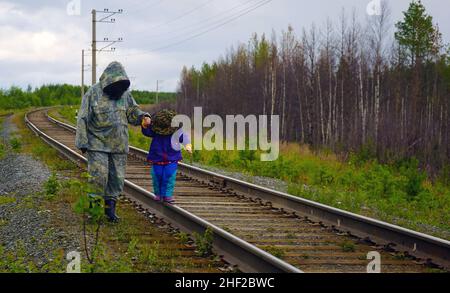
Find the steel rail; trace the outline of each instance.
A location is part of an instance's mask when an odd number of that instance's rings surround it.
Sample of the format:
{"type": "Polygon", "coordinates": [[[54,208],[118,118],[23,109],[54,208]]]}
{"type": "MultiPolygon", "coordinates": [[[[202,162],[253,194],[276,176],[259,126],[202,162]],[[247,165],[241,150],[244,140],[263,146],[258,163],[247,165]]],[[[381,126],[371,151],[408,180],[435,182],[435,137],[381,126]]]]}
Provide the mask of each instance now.
{"type": "MultiPolygon", "coordinates": [[[[217,253],[223,256],[228,263],[235,265],[243,272],[262,273],[302,273],[301,270],[281,260],[261,249],[204,220],[185,210],[177,206],[159,203],[154,201],[155,195],[139,186],[125,179],[125,193],[138,203],[154,212],[157,216],[166,220],[182,231],[189,233],[203,233],[209,228],[213,233],[213,246],[217,253]]],[[[87,164],[87,159],[80,154],[54,139],[40,130],[28,117],[29,114],[43,110],[41,109],[28,112],[25,116],[25,124],[38,136],[69,159],[79,165],[87,164]]],[[[47,115],[48,119],[57,125],[73,132],[77,130],[72,126],[57,120],[47,115]]]]}
{"type": "MultiPolygon", "coordinates": [[[[411,255],[432,262],[441,266],[447,270],[450,270],[450,241],[418,232],[385,222],[353,213],[305,199],[288,194],[263,187],[186,164],[180,163],[179,168],[180,172],[192,178],[202,181],[213,183],[224,189],[228,189],[237,194],[248,197],[261,199],[266,202],[270,202],[273,207],[282,209],[300,216],[307,217],[312,220],[348,233],[356,236],[362,239],[366,239],[380,245],[385,245],[399,252],[406,252],[411,255]]],[[[50,121],[72,131],[76,131],[75,127],[57,120],[49,116],[50,121]]],[[[131,151],[144,156],[148,155],[146,151],[134,147],[130,147],[131,151]]]]}
{"type": "Polygon", "coordinates": [[[184,164],[180,164],[180,171],[190,177],[217,183],[223,188],[229,189],[238,194],[244,196],[261,199],[266,202],[270,202],[273,207],[280,208],[288,212],[291,212],[299,216],[305,216],[314,221],[319,222],[363,239],[371,241],[379,245],[385,245],[398,251],[403,252],[407,252],[415,257],[427,260],[450,270],[450,241],[408,229],[385,222],[346,211],[281,192],[269,189],[236,179],[188,165],[184,164]]]}

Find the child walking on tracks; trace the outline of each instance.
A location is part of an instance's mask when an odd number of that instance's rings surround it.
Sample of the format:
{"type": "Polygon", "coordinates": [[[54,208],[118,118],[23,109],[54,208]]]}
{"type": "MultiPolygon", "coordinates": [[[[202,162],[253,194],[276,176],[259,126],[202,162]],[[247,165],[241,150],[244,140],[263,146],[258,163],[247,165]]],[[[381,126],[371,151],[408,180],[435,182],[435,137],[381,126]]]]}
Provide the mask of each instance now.
{"type": "Polygon", "coordinates": [[[153,115],[151,118],[146,118],[142,125],[142,134],[153,139],[152,141],[147,159],[151,165],[151,173],[154,191],[157,201],[163,201],[170,204],[174,204],[173,192],[176,180],[176,175],[178,164],[182,159],[181,149],[180,144],[184,145],[186,150],[192,154],[192,147],[188,135],[171,126],[172,119],[176,116],[176,112],[171,110],[163,110],[153,115]]]}

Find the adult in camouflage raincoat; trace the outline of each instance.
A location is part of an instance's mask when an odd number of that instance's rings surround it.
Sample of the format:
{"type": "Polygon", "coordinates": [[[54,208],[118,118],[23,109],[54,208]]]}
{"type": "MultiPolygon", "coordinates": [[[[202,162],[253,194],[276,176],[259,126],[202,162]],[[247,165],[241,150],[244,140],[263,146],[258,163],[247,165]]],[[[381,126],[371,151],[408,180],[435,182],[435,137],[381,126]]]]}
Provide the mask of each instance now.
{"type": "Polygon", "coordinates": [[[130,81],[122,65],[117,62],[111,62],[101,76],[99,82],[91,87],[83,98],[81,107],[78,113],[76,140],[76,147],[87,154],[88,164],[88,171],[91,177],[91,182],[98,186],[105,201],[105,213],[110,221],[115,222],[119,220],[115,212],[116,202],[123,190],[127,157],[129,149],[128,142],[129,138],[128,129],[128,123],[137,126],[142,124],[145,117],[150,115],[140,110],[129,90],[130,81]]]}

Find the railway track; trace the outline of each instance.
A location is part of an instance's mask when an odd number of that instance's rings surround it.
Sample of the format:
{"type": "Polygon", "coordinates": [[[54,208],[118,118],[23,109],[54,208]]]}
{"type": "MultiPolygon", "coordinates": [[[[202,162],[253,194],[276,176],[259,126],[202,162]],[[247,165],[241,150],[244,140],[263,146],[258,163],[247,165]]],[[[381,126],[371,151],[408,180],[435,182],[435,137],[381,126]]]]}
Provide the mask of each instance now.
{"type": "MultiPolygon", "coordinates": [[[[381,272],[427,272],[435,268],[450,270],[450,242],[434,237],[302,199],[210,172],[181,163],[175,191],[177,206],[170,206],[154,202],[148,167],[145,162],[146,152],[132,147],[128,158],[125,192],[132,200],[151,210],[158,216],[167,220],[176,227],[187,232],[202,232],[209,227],[214,233],[213,245],[217,252],[228,262],[238,266],[241,271],[249,272],[367,272],[369,252],[377,251],[381,257],[381,272]]],[[[45,108],[28,113],[25,119],[28,127],[71,160],[82,164],[86,161],[76,149],[74,144],[75,128],[48,116],[45,108]]]]}

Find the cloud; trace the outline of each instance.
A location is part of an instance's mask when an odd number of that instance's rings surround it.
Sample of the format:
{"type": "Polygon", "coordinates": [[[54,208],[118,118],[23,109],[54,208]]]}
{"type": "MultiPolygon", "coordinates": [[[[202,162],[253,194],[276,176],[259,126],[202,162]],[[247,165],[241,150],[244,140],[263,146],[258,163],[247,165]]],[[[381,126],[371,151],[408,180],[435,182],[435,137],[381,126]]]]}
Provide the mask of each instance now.
{"type": "MultiPolygon", "coordinates": [[[[40,1],[19,0],[0,2],[0,72],[0,88],[8,87],[13,84],[25,87],[28,83],[37,86],[46,83],[63,83],[80,84],[81,50],[90,48],[91,30],[91,9],[123,9],[125,13],[116,16],[116,24],[99,23],[97,27],[97,39],[123,37],[124,42],[117,45],[116,53],[98,53],[98,77],[108,63],[116,59],[123,63],[132,79],[134,88],[145,89],[155,89],[156,80],[163,80],[163,90],[175,90],[182,67],[200,66],[204,61],[212,62],[225,53],[231,46],[247,42],[253,33],[270,35],[273,29],[277,32],[285,30],[290,23],[299,35],[304,27],[308,29],[313,21],[319,26],[329,17],[334,21],[338,20],[342,7],[350,12],[354,7],[361,21],[366,17],[365,11],[368,0],[274,0],[269,4],[258,9],[215,30],[186,42],[156,51],[151,51],[190,37],[220,23],[220,19],[226,20],[240,10],[260,0],[231,0],[227,1],[215,0],[205,5],[210,0],[135,0],[125,1],[111,0],[81,1],[81,16],[69,16],[66,12],[66,6],[70,0],[44,0],[40,1]],[[200,8],[183,17],[185,13],[197,7],[200,8]]],[[[450,35],[450,20],[446,14],[450,6],[448,1],[434,0],[422,0],[429,12],[439,24],[446,41],[450,35]]],[[[408,7],[409,0],[388,0],[392,11],[392,24],[402,17],[402,11],[408,7]]],[[[85,83],[90,85],[90,75],[87,71],[85,83]]],[[[88,56],[85,63],[90,64],[91,60],[88,56]]]]}
{"type": "Polygon", "coordinates": [[[0,35],[9,37],[5,38],[0,38],[0,61],[6,60],[20,62],[29,62],[38,60],[44,63],[57,60],[61,60],[62,62],[69,57],[71,62],[74,59],[66,53],[72,51],[79,46],[76,39],[75,41],[71,36],[71,32],[63,33],[57,33],[45,30],[33,32],[29,31],[25,31],[12,27],[2,26],[4,27],[0,27],[0,35]]]}

